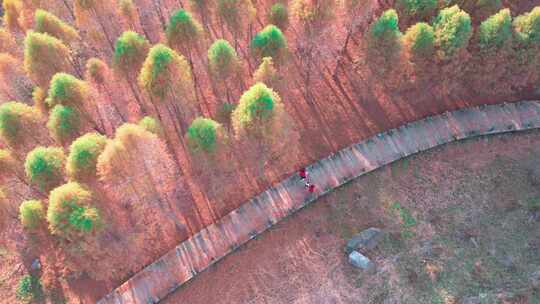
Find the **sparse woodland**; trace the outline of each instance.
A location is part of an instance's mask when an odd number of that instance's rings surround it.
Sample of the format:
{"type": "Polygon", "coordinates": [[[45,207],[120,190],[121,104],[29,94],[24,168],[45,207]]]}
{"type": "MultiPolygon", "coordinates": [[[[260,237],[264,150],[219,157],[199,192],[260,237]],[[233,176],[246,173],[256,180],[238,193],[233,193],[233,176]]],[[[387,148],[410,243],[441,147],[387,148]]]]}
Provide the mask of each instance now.
{"type": "Polygon", "coordinates": [[[94,301],[162,254],[300,166],[385,129],[432,114],[465,106],[532,98],[540,80],[540,9],[531,1],[477,0],[294,0],[286,1],[242,0],[32,0],[3,0],[3,15],[0,30],[0,222],[2,229],[2,249],[16,253],[26,268],[19,276],[2,273],[8,282],[17,282],[35,258],[41,259],[39,297],[63,298],[70,303],[94,301]]]}

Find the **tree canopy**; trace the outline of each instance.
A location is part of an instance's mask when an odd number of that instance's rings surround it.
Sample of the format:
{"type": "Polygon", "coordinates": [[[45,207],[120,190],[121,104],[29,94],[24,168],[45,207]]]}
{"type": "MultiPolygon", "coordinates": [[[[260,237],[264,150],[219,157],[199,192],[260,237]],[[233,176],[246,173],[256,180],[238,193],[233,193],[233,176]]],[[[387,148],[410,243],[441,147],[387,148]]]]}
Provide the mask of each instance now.
{"type": "Polygon", "coordinates": [[[435,47],[435,35],[432,26],[426,23],[420,22],[410,27],[407,31],[404,36],[404,43],[408,50],[411,55],[412,59],[430,59],[434,53],[435,47]]]}
{"type": "Polygon", "coordinates": [[[47,219],[51,233],[60,237],[72,240],[76,240],[100,229],[102,225],[102,222],[99,210],[93,206],[93,196],[92,192],[76,182],[70,182],[52,190],[49,196],[49,206],[47,212],[47,219]]]}
{"type": "Polygon", "coordinates": [[[282,3],[276,3],[271,6],[271,7],[267,17],[269,23],[275,25],[281,29],[281,30],[285,30],[287,27],[289,23],[289,17],[287,7],[282,3]]]}
{"type": "Polygon", "coordinates": [[[242,31],[245,23],[249,23],[255,18],[256,10],[251,0],[217,0],[217,13],[219,17],[223,20],[232,31],[237,32],[242,31]]]}
{"type": "Polygon", "coordinates": [[[384,64],[391,64],[398,55],[401,49],[401,37],[402,35],[398,27],[398,17],[397,12],[393,9],[389,9],[382,14],[375,22],[373,22],[369,30],[368,43],[368,55],[373,62],[378,64],[381,60],[375,60],[381,58],[385,60],[384,64]]]}
{"type": "Polygon", "coordinates": [[[208,51],[208,56],[209,66],[210,70],[214,73],[214,75],[220,78],[226,78],[235,72],[238,64],[238,57],[236,52],[229,43],[227,40],[219,39],[214,42],[211,46],[208,51]]]}
{"type": "Polygon", "coordinates": [[[274,65],[272,57],[264,57],[261,63],[253,75],[253,78],[256,83],[261,82],[270,87],[274,87],[279,79],[278,73],[274,65]]]}
{"type": "Polygon", "coordinates": [[[78,138],[71,144],[66,166],[67,175],[71,179],[79,181],[83,181],[95,178],[96,176],[96,166],[98,157],[104,149],[108,139],[104,136],[97,133],[88,133],[78,138]]]}
{"type": "Polygon", "coordinates": [[[50,84],[46,101],[47,105],[51,108],[58,104],[67,105],[80,108],[88,98],[89,90],[88,84],[72,75],[64,73],[58,73],[53,76],[50,84]]]}
{"type": "Polygon", "coordinates": [[[19,208],[19,216],[22,226],[27,229],[32,230],[37,228],[42,225],[45,221],[45,210],[41,201],[39,200],[28,200],[23,202],[22,202],[19,208]]]}
{"type": "Polygon", "coordinates": [[[466,12],[462,10],[456,5],[446,8],[440,11],[434,22],[434,27],[437,47],[438,47],[442,59],[451,58],[458,50],[466,48],[472,33],[471,18],[466,12]]]}
{"type": "Polygon", "coordinates": [[[525,44],[540,44],[540,6],[537,6],[529,12],[519,16],[515,18],[513,24],[516,34],[518,41],[525,44]]]}
{"type": "Polygon", "coordinates": [[[35,12],[35,26],[34,31],[42,33],[46,33],[59,39],[68,44],[79,38],[78,32],[71,26],[63,21],[59,18],[52,14],[46,11],[38,8],[35,12]]]}
{"type": "Polygon", "coordinates": [[[106,77],[106,72],[108,68],[106,63],[101,60],[102,59],[96,58],[91,58],[87,61],[86,66],[86,70],[85,79],[86,79],[93,82],[97,84],[104,84],[106,77]]]}
{"type": "Polygon", "coordinates": [[[170,18],[170,20],[166,30],[166,34],[168,45],[175,49],[187,52],[196,44],[203,34],[203,30],[201,25],[191,14],[191,13],[183,9],[178,9],[170,18]]]}
{"type": "Polygon", "coordinates": [[[54,139],[60,143],[68,142],[78,135],[80,131],[81,127],[80,115],[77,110],[69,106],[65,106],[60,104],[54,106],[51,112],[47,123],[47,127],[51,135],[54,139]]]}
{"type": "Polygon", "coordinates": [[[150,44],[147,39],[135,32],[131,31],[127,31],[122,33],[120,37],[116,41],[114,54],[113,57],[113,66],[114,70],[126,75],[136,75],[140,69],[150,48],[150,44]]]}
{"type": "Polygon", "coordinates": [[[490,17],[481,23],[478,32],[478,42],[481,49],[486,50],[495,50],[501,47],[512,38],[512,18],[509,9],[503,9],[496,14],[490,17]]]}
{"type": "Polygon", "coordinates": [[[40,146],[31,151],[26,157],[25,166],[25,170],[26,174],[32,183],[36,185],[41,189],[47,191],[61,183],[63,179],[63,171],[65,160],[65,156],[63,151],[61,148],[53,147],[42,147],[40,146]]]}
{"type": "Polygon", "coordinates": [[[287,51],[287,43],[285,37],[282,32],[277,26],[273,25],[267,25],[263,30],[256,34],[251,43],[251,47],[257,57],[261,58],[266,57],[271,57],[275,60],[278,61],[282,60],[285,55],[287,51]]]}
{"type": "Polygon", "coordinates": [[[24,43],[24,67],[26,72],[33,81],[41,87],[46,88],[53,75],[60,72],[68,71],[70,53],[68,47],[62,43],[62,41],[46,33],[40,33],[32,31],[28,31],[24,43]]]}
{"type": "Polygon", "coordinates": [[[30,130],[40,122],[40,114],[36,109],[20,102],[7,102],[0,105],[0,138],[10,146],[17,146],[22,141],[27,141],[29,138],[25,138],[30,130]]]}
{"type": "Polygon", "coordinates": [[[434,13],[437,8],[438,2],[437,0],[397,0],[396,6],[400,12],[405,14],[408,16],[423,19],[429,16],[434,13]]]}
{"type": "Polygon", "coordinates": [[[198,117],[193,121],[191,125],[188,129],[187,134],[188,143],[193,152],[203,152],[210,153],[215,152],[218,138],[218,133],[221,129],[221,125],[215,121],[207,118],[198,117]]]}
{"type": "Polygon", "coordinates": [[[308,31],[319,30],[322,25],[330,20],[334,17],[335,13],[334,11],[336,3],[336,0],[293,0],[290,5],[292,15],[302,22],[308,31]]]}
{"type": "Polygon", "coordinates": [[[149,116],[144,116],[138,123],[138,125],[142,127],[146,130],[152,133],[157,135],[162,138],[163,138],[164,134],[164,131],[159,121],[157,120],[153,117],[149,116]]]}

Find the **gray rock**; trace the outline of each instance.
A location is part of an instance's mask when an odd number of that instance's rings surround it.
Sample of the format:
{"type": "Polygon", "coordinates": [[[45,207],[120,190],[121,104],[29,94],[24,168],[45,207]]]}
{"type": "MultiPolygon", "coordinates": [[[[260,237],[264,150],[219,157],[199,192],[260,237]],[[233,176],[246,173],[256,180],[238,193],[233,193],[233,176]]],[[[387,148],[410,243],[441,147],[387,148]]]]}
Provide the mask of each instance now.
{"type": "Polygon", "coordinates": [[[383,231],[377,228],[372,227],[363,231],[356,235],[347,242],[346,249],[346,253],[350,253],[355,250],[370,250],[374,249],[383,237],[384,235],[383,231]]]}
{"type": "Polygon", "coordinates": [[[40,259],[36,259],[32,262],[31,266],[31,270],[37,271],[41,269],[41,264],[39,260],[40,259]]]}
{"type": "Polygon", "coordinates": [[[349,263],[353,265],[354,267],[362,269],[368,272],[373,273],[375,270],[375,264],[368,258],[360,253],[356,251],[352,251],[349,255],[349,263]]]}

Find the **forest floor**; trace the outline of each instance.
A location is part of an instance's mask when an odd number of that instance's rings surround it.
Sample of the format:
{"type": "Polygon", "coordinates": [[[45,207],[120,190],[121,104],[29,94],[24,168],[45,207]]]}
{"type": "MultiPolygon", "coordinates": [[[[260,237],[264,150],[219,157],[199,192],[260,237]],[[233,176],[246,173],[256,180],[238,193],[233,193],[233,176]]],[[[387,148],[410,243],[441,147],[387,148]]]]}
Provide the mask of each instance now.
{"type": "Polygon", "coordinates": [[[531,288],[535,273],[540,277],[540,224],[526,207],[528,202],[540,198],[540,188],[532,184],[528,171],[540,158],[540,131],[477,138],[444,146],[408,158],[361,177],[290,217],[198,276],[165,299],[164,303],[450,303],[540,303],[540,290],[531,288]],[[344,250],[345,242],[357,232],[372,226],[382,228],[389,233],[378,247],[366,254],[376,263],[378,272],[370,276],[349,266],[344,250]],[[404,210],[398,214],[396,206],[404,210]]]}

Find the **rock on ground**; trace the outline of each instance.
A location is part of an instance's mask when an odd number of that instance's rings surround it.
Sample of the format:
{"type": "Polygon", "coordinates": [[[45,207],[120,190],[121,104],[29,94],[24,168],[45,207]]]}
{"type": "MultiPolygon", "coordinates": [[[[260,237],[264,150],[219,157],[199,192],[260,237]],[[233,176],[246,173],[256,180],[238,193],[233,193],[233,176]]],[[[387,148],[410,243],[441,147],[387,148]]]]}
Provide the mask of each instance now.
{"type": "Polygon", "coordinates": [[[349,263],[353,265],[354,267],[362,269],[371,273],[375,271],[375,264],[368,258],[360,253],[356,251],[352,251],[349,255],[349,263]]]}
{"type": "Polygon", "coordinates": [[[346,253],[350,253],[355,250],[370,250],[374,249],[383,237],[384,235],[383,231],[377,228],[372,227],[363,231],[356,235],[347,242],[346,249],[346,253]]]}

